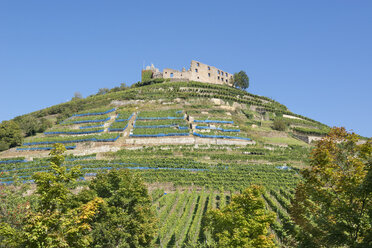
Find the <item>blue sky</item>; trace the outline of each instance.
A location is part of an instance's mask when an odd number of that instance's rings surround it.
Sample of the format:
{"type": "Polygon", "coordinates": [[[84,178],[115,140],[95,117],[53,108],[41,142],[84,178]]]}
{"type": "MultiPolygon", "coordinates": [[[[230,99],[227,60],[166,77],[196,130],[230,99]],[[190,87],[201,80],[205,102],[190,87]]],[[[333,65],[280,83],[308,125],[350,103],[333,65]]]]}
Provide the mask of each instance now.
{"type": "Polygon", "coordinates": [[[140,71],[143,65],[153,63],[161,69],[167,67],[177,69],[188,67],[192,58],[233,73],[244,69],[250,77],[251,83],[248,92],[270,97],[284,104],[293,112],[304,115],[332,126],[342,126],[368,137],[372,137],[372,30],[372,1],[233,1],[31,1],[1,0],[0,5],[0,121],[69,100],[78,91],[85,97],[96,93],[99,88],[119,86],[123,82],[131,84],[140,80],[140,71]]]}

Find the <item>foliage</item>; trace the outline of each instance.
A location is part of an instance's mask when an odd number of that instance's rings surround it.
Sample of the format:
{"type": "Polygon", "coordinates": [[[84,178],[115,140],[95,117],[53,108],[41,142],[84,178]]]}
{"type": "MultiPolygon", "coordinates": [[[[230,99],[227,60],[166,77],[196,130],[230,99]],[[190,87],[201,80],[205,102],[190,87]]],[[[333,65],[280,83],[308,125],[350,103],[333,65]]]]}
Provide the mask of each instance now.
{"type": "Polygon", "coordinates": [[[173,127],[174,128],[170,127],[171,128],[134,128],[133,130],[133,134],[136,135],[150,135],[167,134],[176,133],[180,133],[184,134],[185,133],[189,133],[189,130],[178,129],[173,127]]]}
{"type": "Polygon", "coordinates": [[[120,108],[117,112],[118,115],[117,116],[116,120],[127,120],[133,115],[131,114],[135,114],[133,112],[121,109],[120,108]]]}
{"type": "Polygon", "coordinates": [[[245,71],[241,71],[237,73],[234,73],[233,80],[233,86],[237,88],[246,89],[249,87],[249,77],[247,75],[245,71]]]}
{"type": "Polygon", "coordinates": [[[110,126],[109,128],[112,129],[122,129],[126,128],[127,124],[128,126],[128,121],[124,121],[120,122],[113,122],[110,126]]]}
{"type": "Polygon", "coordinates": [[[364,247],[371,246],[372,228],[372,217],[371,213],[372,205],[371,169],[372,163],[372,142],[370,140],[364,144],[358,144],[358,136],[353,133],[349,133],[343,128],[332,128],[328,136],[317,143],[315,148],[312,152],[311,163],[311,168],[305,169],[302,173],[305,181],[298,185],[292,209],[292,214],[296,223],[302,227],[302,241],[306,247],[337,247],[341,246],[356,247],[364,247]]]}
{"type": "Polygon", "coordinates": [[[327,135],[330,130],[329,128],[325,127],[324,127],[321,129],[308,128],[302,127],[296,127],[292,129],[297,132],[309,135],[327,135]]]}
{"type": "Polygon", "coordinates": [[[104,200],[105,204],[101,206],[100,211],[93,224],[91,232],[93,239],[93,247],[150,247],[151,242],[155,236],[157,231],[155,214],[152,208],[151,201],[146,187],[143,183],[140,177],[125,170],[119,171],[115,170],[107,173],[98,174],[96,178],[92,180],[89,186],[90,190],[84,191],[79,195],[92,197],[97,196],[104,200]]]}
{"type": "Polygon", "coordinates": [[[71,99],[72,101],[75,100],[82,99],[83,98],[81,93],[79,92],[75,92],[73,98],[71,99]]]}
{"type": "Polygon", "coordinates": [[[276,247],[273,241],[273,237],[268,235],[268,229],[270,224],[274,222],[274,214],[266,212],[264,202],[261,196],[263,189],[257,186],[252,186],[241,193],[233,196],[229,205],[221,209],[209,210],[205,218],[206,229],[210,231],[212,236],[218,247],[276,247]]]}
{"type": "Polygon", "coordinates": [[[275,119],[273,123],[273,129],[276,130],[281,131],[285,131],[287,127],[287,123],[284,120],[280,119],[275,119]]]}
{"type": "Polygon", "coordinates": [[[50,152],[51,157],[50,162],[50,166],[51,172],[39,172],[34,174],[33,179],[35,180],[36,188],[35,194],[38,195],[39,203],[36,208],[36,212],[30,212],[26,218],[21,229],[15,229],[8,223],[2,223],[0,227],[0,235],[4,238],[3,242],[9,247],[88,247],[92,239],[89,233],[91,226],[90,224],[97,212],[99,207],[103,202],[102,198],[97,197],[86,203],[73,208],[69,208],[70,201],[75,197],[71,192],[71,185],[81,174],[79,167],[74,167],[67,171],[67,168],[61,166],[64,160],[63,153],[65,150],[64,146],[60,144],[56,144],[55,149],[50,152]]]}
{"type": "Polygon", "coordinates": [[[135,126],[155,126],[168,125],[172,125],[176,126],[177,125],[184,126],[188,126],[188,123],[183,119],[163,119],[159,120],[136,120],[135,126]]]}
{"type": "MultiPolygon", "coordinates": [[[[16,183],[12,185],[8,185],[0,184],[0,227],[6,223],[12,228],[17,230],[21,228],[26,219],[26,217],[30,210],[30,203],[31,197],[25,195],[30,188],[28,184],[16,183]]],[[[6,247],[2,245],[4,241],[0,234],[0,247],[6,247]]]]}
{"type": "Polygon", "coordinates": [[[79,112],[75,114],[79,115],[83,114],[92,115],[103,115],[107,114],[106,112],[114,110],[113,108],[109,106],[110,107],[105,106],[107,107],[103,107],[91,109],[83,111],[79,111],[79,112]]]}
{"type": "Polygon", "coordinates": [[[157,117],[183,117],[184,115],[184,114],[181,110],[177,109],[171,109],[167,110],[158,110],[146,111],[142,111],[138,113],[138,118],[157,117]]]}
{"type": "Polygon", "coordinates": [[[38,133],[44,132],[47,128],[50,128],[53,124],[51,121],[44,118],[37,118],[33,116],[29,115],[25,115],[27,116],[20,117],[16,117],[14,120],[17,122],[27,138],[27,136],[32,136],[38,133]]]}
{"type": "Polygon", "coordinates": [[[138,82],[132,85],[132,88],[140,87],[150,85],[157,84],[169,81],[169,79],[159,78],[152,79],[152,78],[148,80],[144,80],[140,82],[138,82]]]}
{"type": "Polygon", "coordinates": [[[149,81],[152,79],[153,73],[151,70],[142,70],[142,78],[141,80],[142,82],[149,81]]]}
{"type": "Polygon", "coordinates": [[[109,92],[109,89],[107,88],[100,88],[98,92],[97,91],[97,95],[103,95],[109,92]]]}
{"type": "Polygon", "coordinates": [[[59,132],[67,134],[75,134],[75,133],[79,134],[81,132],[88,132],[104,130],[104,127],[94,127],[92,128],[77,129],[61,128],[55,128],[47,130],[46,134],[47,133],[54,132],[59,132]]]}
{"type": "Polygon", "coordinates": [[[14,121],[4,121],[0,123],[0,151],[3,150],[22,144],[23,138],[22,132],[18,124],[14,121]]]}
{"type": "Polygon", "coordinates": [[[24,145],[29,145],[29,143],[45,142],[50,143],[62,143],[60,142],[67,143],[74,143],[84,141],[93,141],[100,140],[98,141],[104,140],[115,139],[117,136],[117,134],[103,133],[101,134],[88,135],[80,136],[65,136],[45,137],[41,137],[29,138],[25,141],[24,145]]]}

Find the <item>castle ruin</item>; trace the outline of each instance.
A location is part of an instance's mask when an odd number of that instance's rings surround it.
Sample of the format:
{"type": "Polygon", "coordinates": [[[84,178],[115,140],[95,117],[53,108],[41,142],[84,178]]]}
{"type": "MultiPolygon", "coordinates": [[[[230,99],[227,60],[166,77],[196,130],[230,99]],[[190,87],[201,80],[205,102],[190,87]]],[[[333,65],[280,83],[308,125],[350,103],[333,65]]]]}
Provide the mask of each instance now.
{"type": "Polygon", "coordinates": [[[142,81],[144,81],[144,75],[147,73],[152,78],[160,78],[169,79],[172,81],[196,81],[214,84],[225,85],[232,86],[233,76],[232,74],[222,70],[210,65],[204,64],[198,61],[192,60],[190,67],[187,71],[184,67],[182,71],[166,68],[162,72],[158,69],[153,66],[155,65],[147,66],[145,70],[142,70],[142,81]]]}

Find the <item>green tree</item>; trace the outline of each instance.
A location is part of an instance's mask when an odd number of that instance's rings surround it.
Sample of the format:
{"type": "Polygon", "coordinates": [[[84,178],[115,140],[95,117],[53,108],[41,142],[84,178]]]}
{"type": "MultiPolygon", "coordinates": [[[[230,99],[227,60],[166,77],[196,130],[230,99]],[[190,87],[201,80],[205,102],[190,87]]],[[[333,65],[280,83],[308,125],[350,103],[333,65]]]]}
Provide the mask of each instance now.
{"type": "MultiPolygon", "coordinates": [[[[6,223],[11,227],[20,230],[26,220],[27,215],[31,212],[31,205],[34,201],[35,197],[27,195],[27,191],[31,188],[29,184],[25,184],[18,182],[16,182],[10,185],[0,184],[0,226],[6,223]]],[[[5,243],[4,238],[0,236],[0,247],[5,248],[7,247],[5,243]]],[[[1,177],[3,172],[1,172],[0,175],[1,177]]]]}
{"type": "Polygon", "coordinates": [[[0,125],[0,146],[1,150],[5,150],[18,145],[21,145],[23,141],[23,137],[22,132],[19,126],[16,122],[12,121],[3,121],[0,125]]]}
{"type": "Polygon", "coordinates": [[[150,247],[152,241],[155,237],[157,232],[157,224],[154,211],[152,207],[151,201],[146,187],[139,176],[133,174],[128,170],[122,170],[118,171],[112,171],[105,173],[98,174],[96,178],[92,180],[89,186],[89,190],[82,191],[79,196],[83,202],[97,196],[104,199],[105,203],[101,206],[100,211],[93,224],[91,232],[93,239],[92,246],[109,248],[112,247],[150,247]]]}
{"type": "Polygon", "coordinates": [[[209,210],[206,215],[204,221],[206,231],[210,231],[212,237],[216,243],[214,247],[258,247],[263,248],[276,247],[273,241],[272,235],[268,235],[268,231],[269,225],[273,223],[276,215],[265,210],[265,205],[261,195],[263,189],[258,186],[252,186],[241,193],[233,196],[232,197],[230,204],[220,210],[220,209],[209,210]]]}
{"type": "Polygon", "coordinates": [[[100,88],[97,94],[98,95],[103,95],[109,92],[110,90],[107,88],[100,88]]]}
{"type": "Polygon", "coordinates": [[[14,121],[18,123],[23,132],[26,137],[35,135],[37,133],[43,132],[48,128],[52,126],[52,122],[50,120],[43,118],[37,118],[34,116],[30,115],[27,115],[23,116],[19,116],[14,119],[14,121]]]}
{"type": "Polygon", "coordinates": [[[371,166],[372,140],[362,144],[358,144],[359,137],[353,133],[349,133],[343,128],[333,128],[327,136],[317,143],[311,155],[311,167],[302,171],[304,181],[298,185],[291,210],[294,220],[302,229],[301,236],[303,247],[372,247],[372,175],[371,166]]]}
{"type": "Polygon", "coordinates": [[[241,71],[237,73],[234,73],[233,78],[233,86],[237,88],[246,89],[249,87],[249,78],[246,73],[245,71],[241,71]]]}
{"type": "Polygon", "coordinates": [[[73,101],[76,100],[83,99],[82,94],[79,92],[75,92],[74,95],[71,100],[73,101]]]}
{"type": "Polygon", "coordinates": [[[99,208],[103,203],[103,199],[96,197],[86,203],[78,206],[74,208],[70,208],[70,203],[75,197],[71,190],[71,185],[81,174],[79,167],[74,167],[67,171],[66,167],[61,166],[64,160],[63,152],[65,151],[65,147],[60,144],[56,144],[55,149],[51,151],[50,168],[51,172],[39,172],[34,174],[33,178],[36,185],[36,191],[39,201],[35,211],[28,214],[24,221],[23,226],[19,229],[14,228],[8,223],[0,223],[0,238],[7,247],[89,247],[92,241],[90,233],[91,227],[91,223],[99,208]]]}

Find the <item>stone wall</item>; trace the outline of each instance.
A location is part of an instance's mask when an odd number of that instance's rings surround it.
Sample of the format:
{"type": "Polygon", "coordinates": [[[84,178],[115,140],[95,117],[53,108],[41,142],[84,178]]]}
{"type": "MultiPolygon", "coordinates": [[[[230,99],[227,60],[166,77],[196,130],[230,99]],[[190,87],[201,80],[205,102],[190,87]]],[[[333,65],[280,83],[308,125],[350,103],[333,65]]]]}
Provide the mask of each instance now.
{"type": "Polygon", "coordinates": [[[320,140],[324,137],[322,136],[312,136],[300,134],[296,133],[298,134],[293,134],[295,137],[309,144],[313,142],[315,142],[320,140]]]}
{"type": "Polygon", "coordinates": [[[196,81],[209,83],[223,85],[232,85],[232,80],[233,76],[232,74],[212,66],[207,65],[202,63],[198,61],[192,60],[191,62],[190,69],[186,71],[185,68],[181,71],[176,70],[167,68],[163,70],[162,77],[168,79],[182,79],[192,81],[196,81]]]}

